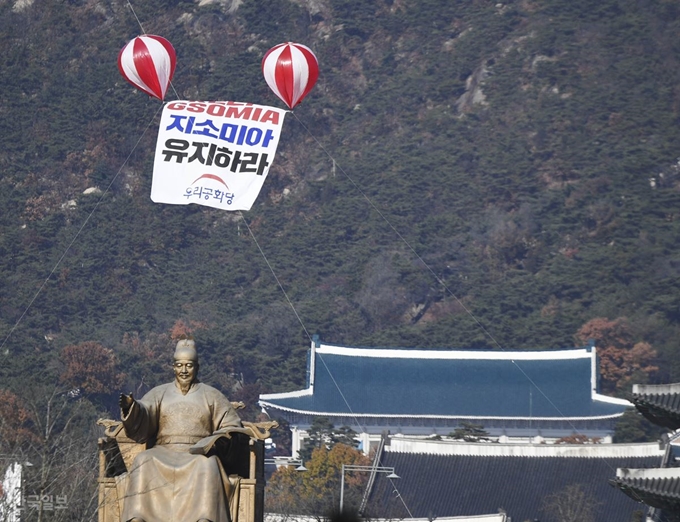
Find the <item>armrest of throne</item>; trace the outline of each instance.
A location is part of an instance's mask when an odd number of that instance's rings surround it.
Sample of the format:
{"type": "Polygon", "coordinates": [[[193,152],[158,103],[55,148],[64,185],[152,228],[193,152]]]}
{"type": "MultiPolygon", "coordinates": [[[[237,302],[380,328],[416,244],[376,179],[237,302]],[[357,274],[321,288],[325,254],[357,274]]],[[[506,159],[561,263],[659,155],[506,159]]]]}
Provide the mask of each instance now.
{"type": "Polygon", "coordinates": [[[225,470],[242,478],[262,480],[264,476],[264,441],[270,437],[271,430],[278,427],[278,423],[274,421],[254,423],[242,420],[242,427],[227,428],[201,440],[190,448],[189,453],[203,455],[217,455],[225,470]]]}
{"type": "Polygon", "coordinates": [[[99,438],[98,442],[99,450],[99,477],[101,478],[118,476],[126,472],[130,467],[137,454],[146,449],[146,444],[137,442],[127,437],[121,421],[116,421],[108,419],[98,419],[97,424],[105,428],[104,437],[99,438]]]}

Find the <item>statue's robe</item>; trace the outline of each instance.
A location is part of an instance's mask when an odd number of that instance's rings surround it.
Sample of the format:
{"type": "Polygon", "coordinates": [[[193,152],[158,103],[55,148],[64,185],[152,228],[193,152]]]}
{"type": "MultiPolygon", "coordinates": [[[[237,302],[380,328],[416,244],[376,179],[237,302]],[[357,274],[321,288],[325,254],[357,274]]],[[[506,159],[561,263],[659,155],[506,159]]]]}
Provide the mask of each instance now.
{"type": "Polygon", "coordinates": [[[154,445],[135,457],[131,468],[118,486],[124,493],[122,515],[121,520],[125,522],[136,517],[148,522],[195,522],[201,518],[214,522],[230,522],[230,485],[229,480],[217,456],[194,455],[189,453],[189,448],[202,439],[211,435],[216,431],[231,427],[241,427],[241,421],[228,399],[216,389],[201,383],[194,383],[187,394],[183,395],[174,382],[151,389],[143,398],[134,403],[126,416],[122,419],[127,436],[136,441],[154,445]]]}

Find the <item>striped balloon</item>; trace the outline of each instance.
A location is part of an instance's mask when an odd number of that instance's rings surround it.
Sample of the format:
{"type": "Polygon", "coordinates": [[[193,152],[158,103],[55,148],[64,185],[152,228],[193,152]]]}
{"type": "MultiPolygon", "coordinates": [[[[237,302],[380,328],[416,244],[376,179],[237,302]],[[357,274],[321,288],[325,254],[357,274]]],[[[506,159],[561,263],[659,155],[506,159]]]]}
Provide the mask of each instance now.
{"type": "Polygon", "coordinates": [[[142,35],[131,40],[120,52],[118,58],[118,68],[123,77],[135,87],[151,96],[163,100],[174,73],[176,62],[175,50],[168,40],[162,37],[154,35],[142,35]]]}
{"type": "Polygon", "coordinates": [[[298,105],[311,90],[314,86],[318,78],[319,71],[317,58],[309,48],[301,44],[289,42],[275,46],[266,53],[262,61],[262,69],[264,77],[268,85],[275,94],[291,109],[298,105]]]}

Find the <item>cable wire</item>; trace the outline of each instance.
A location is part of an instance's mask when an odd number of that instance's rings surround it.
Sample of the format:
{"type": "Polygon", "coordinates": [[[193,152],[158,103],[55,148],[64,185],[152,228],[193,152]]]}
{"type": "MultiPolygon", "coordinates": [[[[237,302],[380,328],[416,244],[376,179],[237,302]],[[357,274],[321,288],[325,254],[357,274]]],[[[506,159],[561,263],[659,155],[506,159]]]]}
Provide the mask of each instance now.
{"type": "MultiPolygon", "coordinates": [[[[8,340],[19,325],[30,309],[68,253],[98,208],[136,149],[151,125],[160,110],[161,106],[156,111],[153,117],[149,122],[130,152],[104,191],[95,205],[85,219],[74,236],[34,295],[25,309],[3,340],[0,346],[0,351],[4,348],[8,340]]],[[[5,349],[4,355],[9,355],[9,349],[5,349]]]]}
{"type": "MultiPolygon", "coordinates": [[[[294,117],[332,162],[334,174],[338,169],[359,193],[385,222],[396,235],[422,264],[449,295],[456,301],[500,351],[508,352],[463,302],[446,284],[425,261],[408,241],[394,226],[390,221],[339,163],[327,149],[300,119],[295,112],[291,111],[294,117]]],[[[512,364],[555,410],[571,428],[574,432],[578,432],[576,427],[561,410],[541,388],[514,359],[511,359],[512,364]]],[[[348,408],[351,414],[355,415],[336,381],[322,357],[320,358],[348,408]]],[[[411,513],[395,486],[398,495],[408,512],[411,513]]],[[[614,472],[615,468],[605,460],[608,467],[614,472]]],[[[357,426],[362,426],[357,420],[357,426]]]]}
{"type": "MultiPolygon", "coordinates": [[[[429,272],[442,287],[464,310],[499,350],[506,351],[496,339],[456,294],[452,291],[419,254],[403,235],[399,232],[385,215],[373,202],[360,187],[330,153],[294,112],[291,113],[333,163],[334,170],[339,170],[349,181],[352,185],[385,222],[389,227],[413,254],[416,258],[429,272]]],[[[515,360],[511,361],[524,376],[539,392],[558,413],[561,417],[566,417],[557,406],[541,389],[521,367],[515,360]]],[[[574,425],[570,423],[575,432],[577,431],[574,425]]]]}

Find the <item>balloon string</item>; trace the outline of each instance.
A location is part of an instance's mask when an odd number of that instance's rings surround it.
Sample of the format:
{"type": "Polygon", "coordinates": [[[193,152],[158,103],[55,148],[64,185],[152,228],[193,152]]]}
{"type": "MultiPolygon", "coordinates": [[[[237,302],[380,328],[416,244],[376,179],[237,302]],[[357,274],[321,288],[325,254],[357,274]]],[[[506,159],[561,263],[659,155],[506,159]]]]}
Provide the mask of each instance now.
{"type": "MultiPolygon", "coordinates": [[[[338,168],[354,187],[369,204],[387,224],[444,289],[465,311],[501,351],[506,351],[494,337],[468,308],[423,259],[405,238],[398,231],[360,187],[335,159],[317,138],[292,110],[290,112],[333,163],[334,170],[338,168]]],[[[511,363],[538,392],[555,410],[559,415],[572,429],[574,433],[580,432],[571,420],[567,417],[517,362],[513,359],[511,363]]],[[[343,399],[345,398],[325,362],[320,358],[343,399]]],[[[615,473],[616,469],[607,459],[603,459],[607,467],[615,473]]],[[[407,511],[410,511],[403,498],[399,495],[407,511]]],[[[345,399],[349,411],[354,415],[349,405],[345,399]]],[[[358,426],[362,425],[356,420],[358,426]]]]}
{"type": "MultiPolygon", "coordinates": [[[[397,236],[430,273],[434,278],[442,287],[464,310],[488,337],[499,350],[506,351],[490,332],[487,330],[481,322],[461,300],[422,258],[408,241],[392,224],[388,219],[337,161],[302,121],[298,117],[294,111],[290,111],[296,119],[328,157],[332,160],[335,168],[341,172],[361,195],[386,223],[397,236]]],[[[511,362],[523,375],[526,380],[532,385],[571,427],[574,431],[578,433],[578,431],[573,423],[567,419],[565,414],[558,407],[535,382],[517,362],[513,359],[511,362]]]]}
{"type": "MultiPolygon", "coordinates": [[[[310,343],[314,341],[302,319],[295,306],[289,297],[280,280],[276,274],[273,267],[269,261],[242,212],[239,210],[238,212],[248,231],[270,271],[301,326],[308,338],[310,343]]],[[[320,353],[318,354],[321,361],[348,409],[349,412],[354,418],[355,423],[364,431],[363,426],[354,412],[336,380],[320,353]]]]}
{"type": "Polygon", "coordinates": [[[146,34],[146,32],[143,27],[141,22],[137,16],[137,15],[130,1],[128,0],[127,1],[127,3],[140,28],[142,32],[142,34],[146,34]]]}
{"type": "MultiPolygon", "coordinates": [[[[153,117],[149,122],[130,152],[107,187],[78,230],[50,272],[36,292],[24,311],[4,339],[0,345],[0,350],[2,350],[10,337],[22,321],[57,269],[61,264],[65,257],[72,247],[97,209],[98,208],[120,174],[155,119],[162,106],[160,106],[156,111],[153,117]]],[[[10,350],[6,349],[3,355],[8,355],[10,350]]]]}
{"type": "Polygon", "coordinates": [[[312,337],[306,327],[296,309],[285,290],[281,282],[260,245],[246,219],[240,209],[238,212],[248,231],[274,278],[295,315],[302,327],[310,342],[312,342],[312,337]]]}
{"type": "MultiPolygon", "coordinates": [[[[266,264],[292,310],[301,326],[308,338],[310,343],[314,341],[299,314],[284,288],[281,282],[255,236],[251,228],[240,210],[239,214],[266,264]]],[[[350,413],[354,418],[356,424],[362,431],[366,431],[353,411],[341,388],[321,355],[322,354],[318,354],[319,358],[324,366],[350,413]]]]}
{"type": "Polygon", "coordinates": [[[334,168],[342,173],[350,182],[353,186],[385,222],[396,235],[431,274],[434,278],[455,300],[475,322],[499,349],[503,349],[501,345],[476,317],[471,311],[422,258],[408,241],[392,224],[384,214],[373,202],[361,188],[343,168],[317,138],[299,118],[294,111],[289,111],[302,126],[333,163],[334,168]]]}
{"type": "MultiPolygon", "coordinates": [[[[310,342],[314,342],[313,339],[279,279],[256,238],[252,230],[241,211],[238,211],[241,218],[249,232],[265,262],[290,306],[308,338],[310,342]]],[[[367,431],[353,410],[350,404],[326,362],[321,353],[316,354],[323,365],[346,406],[356,425],[363,433],[367,431]]],[[[398,497],[411,518],[412,518],[412,513],[393,481],[390,479],[398,497]]]]}
{"type": "MultiPolygon", "coordinates": [[[[308,338],[311,344],[313,339],[296,309],[293,303],[289,297],[277,275],[255,236],[251,228],[240,210],[238,212],[271,273],[299,322],[308,338]]],[[[336,387],[347,407],[351,415],[353,416],[357,426],[362,426],[348,402],[340,387],[320,354],[318,354],[330,377],[336,387]]]]}

